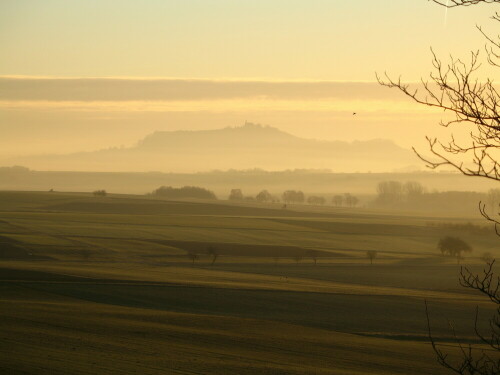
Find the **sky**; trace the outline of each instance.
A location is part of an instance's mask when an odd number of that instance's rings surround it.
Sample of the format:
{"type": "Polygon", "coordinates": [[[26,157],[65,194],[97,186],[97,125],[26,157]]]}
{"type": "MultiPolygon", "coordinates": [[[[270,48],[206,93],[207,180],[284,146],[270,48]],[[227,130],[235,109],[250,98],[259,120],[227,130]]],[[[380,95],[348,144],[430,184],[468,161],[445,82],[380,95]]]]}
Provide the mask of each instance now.
{"type": "Polygon", "coordinates": [[[359,0],[355,1],[323,0],[115,0],[3,0],[0,4],[0,44],[1,48],[0,75],[92,77],[162,77],[216,79],[227,78],[306,79],[323,80],[372,81],[374,71],[394,70],[414,79],[420,76],[429,60],[428,52],[431,45],[443,53],[477,48],[483,44],[480,35],[473,30],[476,23],[486,24],[492,13],[491,6],[450,9],[445,27],[445,10],[426,0],[359,0]]]}
{"type": "MultiPolygon", "coordinates": [[[[467,59],[469,51],[483,48],[484,40],[474,26],[481,23],[487,31],[496,25],[488,19],[498,7],[491,5],[446,10],[426,0],[368,0],[348,1],[326,0],[59,0],[3,0],[0,4],[0,163],[5,164],[10,156],[43,153],[64,153],[133,144],[155,130],[208,129],[241,125],[246,121],[271,125],[301,137],[345,141],[387,138],[405,147],[420,144],[428,132],[442,132],[435,127],[442,113],[419,107],[392,91],[374,84],[376,71],[415,82],[431,70],[430,46],[445,60],[449,54],[467,59]]],[[[492,77],[493,71],[484,66],[481,74],[492,77]]]]}

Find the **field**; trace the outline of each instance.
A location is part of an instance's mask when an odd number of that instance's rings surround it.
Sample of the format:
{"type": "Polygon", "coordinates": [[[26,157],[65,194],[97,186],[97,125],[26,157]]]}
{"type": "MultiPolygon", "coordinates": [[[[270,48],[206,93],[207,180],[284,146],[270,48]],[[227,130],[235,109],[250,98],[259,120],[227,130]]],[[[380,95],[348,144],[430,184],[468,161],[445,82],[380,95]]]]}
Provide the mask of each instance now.
{"type": "MultiPolygon", "coordinates": [[[[85,193],[0,192],[0,373],[9,374],[447,374],[437,363],[428,340],[424,301],[428,300],[433,336],[454,356],[457,341],[447,322],[451,320],[462,343],[475,342],[474,317],[476,306],[484,319],[491,313],[489,302],[459,285],[457,260],[442,257],[435,245],[443,235],[459,236],[475,248],[460,262],[480,271],[484,251],[500,257],[497,237],[475,211],[467,218],[407,215],[346,208],[244,204],[223,202],[169,201],[130,195],[95,197],[85,193]],[[368,249],[378,252],[372,265],[367,257],[368,249]]],[[[487,320],[480,319],[482,329],[487,320]]]]}

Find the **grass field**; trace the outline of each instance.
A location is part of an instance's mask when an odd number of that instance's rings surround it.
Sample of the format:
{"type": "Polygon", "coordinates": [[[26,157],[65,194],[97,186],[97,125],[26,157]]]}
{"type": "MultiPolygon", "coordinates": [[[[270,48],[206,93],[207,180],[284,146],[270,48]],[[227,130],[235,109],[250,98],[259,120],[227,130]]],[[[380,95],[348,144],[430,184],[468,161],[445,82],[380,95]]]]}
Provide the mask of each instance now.
{"type": "Polygon", "coordinates": [[[441,257],[435,246],[443,235],[460,236],[475,248],[462,262],[479,271],[483,252],[499,257],[498,240],[493,231],[485,230],[478,214],[472,211],[470,218],[386,214],[362,209],[326,208],[299,206],[282,209],[280,205],[244,205],[225,202],[164,201],[147,197],[122,195],[99,197],[81,193],[0,192],[0,373],[11,374],[441,374],[448,373],[437,364],[427,337],[424,300],[429,302],[433,334],[454,355],[457,343],[446,321],[451,320],[463,342],[475,342],[474,319],[476,305],[486,319],[491,311],[487,301],[459,286],[457,260],[441,257]],[[367,250],[378,251],[372,266],[366,256],[367,250]],[[216,251],[216,260],[207,252],[210,246],[216,251]]]}

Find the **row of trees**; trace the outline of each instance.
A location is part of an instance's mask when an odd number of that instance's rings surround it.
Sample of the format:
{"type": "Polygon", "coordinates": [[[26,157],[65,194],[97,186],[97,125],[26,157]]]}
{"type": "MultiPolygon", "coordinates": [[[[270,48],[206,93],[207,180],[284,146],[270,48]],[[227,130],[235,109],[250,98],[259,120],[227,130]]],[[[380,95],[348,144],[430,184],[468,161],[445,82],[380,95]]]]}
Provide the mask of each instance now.
{"type": "MultiPolygon", "coordinates": [[[[456,258],[458,264],[463,257],[463,253],[467,253],[472,252],[472,248],[468,243],[457,237],[449,236],[445,236],[438,241],[437,248],[441,251],[442,256],[446,256],[456,258]]],[[[316,266],[318,258],[322,256],[322,254],[319,250],[309,249],[302,254],[296,254],[293,258],[296,263],[298,263],[305,257],[310,258],[316,266]]],[[[216,261],[220,254],[218,250],[215,246],[208,246],[206,250],[206,255],[210,258],[212,266],[216,261]]],[[[200,253],[190,249],[187,254],[193,265],[195,261],[200,258],[200,253]]],[[[368,250],[366,253],[366,257],[370,260],[370,264],[373,264],[374,259],[378,257],[378,252],[375,250],[368,250]]],[[[486,262],[491,262],[493,258],[490,252],[485,252],[481,257],[482,260],[486,262]]],[[[275,257],[275,262],[276,264],[280,257],[275,257]]]]}
{"type": "MultiPolygon", "coordinates": [[[[301,204],[305,202],[312,205],[324,205],[327,203],[327,199],[322,196],[308,196],[306,201],[306,195],[301,191],[291,190],[286,190],[281,197],[281,201],[287,204],[301,204]]],[[[231,189],[228,199],[234,201],[253,200],[264,203],[267,202],[280,202],[279,198],[271,194],[267,190],[263,190],[254,197],[244,195],[241,189],[231,189]]],[[[343,206],[354,207],[359,203],[359,199],[349,193],[346,193],[342,195],[336,195],[331,199],[332,204],[338,207],[343,206]]]]}
{"type": "Polygon", "coordinates": [[[211,191],[207,189],[199,187],[191,186],[185,186],[180,188],[176,188],[169,186],[162,186],[152,192],[152,195],[167,198],[177,199],[182,198],[189,198],[208,199],[213,200],[217,199],[216,195],[211,191]]]}
{"type": "Polygon", "coordinates": [[[267,202],[279,202],[279,199],[274,196],[267,191],[268,190],[263,190],[256,195],[255,197],[251,196],[244,196],[242,190],[240,189],[232,189],[228,198],[230,200],[235,201],[239,201],[248,200],[253,201],[255,200],[262,203],[267,202]]]}
{"type": "Polygon", "coordinates": [[[287,203],[303,203],[305,200],[305,196],[303,192],[302,191],[288,190],[283,193],[282,197],[284,202],[287,203]]]}
{"type": "MultiPolygon", "coordinates": [[[[209,246],[206,251],[206,253],[209,257],[211,260],[211,265],[214,265],[216,261],[219,256],[219,253],[216,247],[212,246],[209,246]]],[[[187,254],[188,257],[192,263],[193,266],[195,262],[195,261],[199,259],[200,258],[200,254],[194,250],[190,250],[187,254]]]]}
{"type": "MultiPolygon", "coordinates": [[[[420,182],[414,181],[401,182],[397,181],[382,181],[377,186],[377,202],[384,203],[395,203],[416,201],[425,194],[429,194],[424,186],[420,182]]],[[[500,206],[500,189],[490,189],[487,194],[485,202],[490,209],[497,210],[500,206]]]]}
{"type": "Polygon", "coordinates": [[[381,181],[377,186],[377,195],[376,202],[383,204],[390,204],[399,203],[405,201],[411,201],[416,199],[421,196],[425,193],[425,189],[419,182],[413,181],[408,181],[403,183],[398,181],[381,181]]]}
{"type": "MultiPolygon", "coordinates": [[[[97,190],[93,191],[93,193],[92,194],[96,197],[100,197],[98,196],[103,197],[107,195],[107,194],[106,190],[102,189],[101,190],[97,190]]],[[[49,191],[53,191],[52,189],[49,191]]]]}
{"type": "Polygon", "coordinates": [[[490,189],[487,194],[486,203],[490,212],[496,212],[499,210],[500,206],[500,189],[490,189]]]}
{"type": "MultiPolygon", "coordinates": [[[[314,263],[314,265],[317,265],[318,258],[322,257],[322,252],[318,250],[312,249],[308,249],[302,254],[296,254],[291,258],[298,264],[305,257],[310,258],[314,263]]],[[[211,265],[214,265],[220,254],[217,248],[213,246],[208,246],[206,250],[206,255],[209,257],[211,265]]],[[[196,260],[199,260],[202,254],[194,250],[190,250],[187,252],[187,256],[193,266],[194,266],[196,260]]],[[[366,253],[367,258],[370,260],[370,264],[373,264],[373,260],[377,257],[378,253],[376,250],[368,250],[366,253]]],[[[276,265],[281,257],[274,257],[275,265],[276,265]]]]}
{"type": "Polygon", "coordinates": [[[480,192],[470,191],[429,191],[418,182],[412,181],[405,182],[393,181],[382,181],[377,186],[377,194],[374,200],[370,203],[377,207],[408,210],[426,212],[437,212],[448,215],[463,214],[469,213],[477,207],[479,201],[484,202],[484,207],[489,210],[493,209],[497,210],[500,202],[500,191],[495,190],[491,190],[488,194],[480,192]]]}
{"type": "Polygon", "coordinates": [[[346,193],[342,195],[336,195],[332,198],[332,202],[335,206],[339,207],[344,206],[350,207],[354,207],[359,203],[359,199],[355,196],[354,196],[349,193],[346,193]]]}

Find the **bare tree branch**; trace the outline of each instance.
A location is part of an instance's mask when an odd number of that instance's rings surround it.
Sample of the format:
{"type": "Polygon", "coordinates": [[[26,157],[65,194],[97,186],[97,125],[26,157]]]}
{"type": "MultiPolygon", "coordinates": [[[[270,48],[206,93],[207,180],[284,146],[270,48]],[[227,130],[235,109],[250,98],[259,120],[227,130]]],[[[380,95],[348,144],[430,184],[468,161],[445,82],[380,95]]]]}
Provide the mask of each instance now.
{"type": "Polygon", "coordinates": [[[460,6],[468,6],[475,5],[483,3],[485,4],[496,3],[500,3],[500,0],[451,0],[447,1],[441,0],[432,0],[433,2],[437,4],[448,8],[452,8],[460,6]]]}
{"type": "Polygon", "coordinates": [[[486,204],[482,202],[479,202],[479,210],[482,216],[487,220],[493,223],[494,225],[495,231],[498,236],[500,236],[500,219],[496,219],[490,216],[486,209],[486,204]]]}
{"type": "MultiPolygon", "coordinates": [[[[420,152],[414,150],[418,157],[424,161],[428,167],[433,169],[447,165],[468,176],[477,176],[495,180],[500,180],[500,145],[500,96],[493,81],[488,79],[483,83],[473,76],[480,67],[478,59],[479,51],[471,52],[470,61],[465,63],[459,59],[453,59],[445,66],[431,49],[433,57],[432,63],[435,69],[430,75],[428,80],[422,80],[420,88],[411,88],[409,84],[402,83],[401,77],[395,80],[386,74],[384,79],[376,76],[379,83],[384,86],[397,89],[417,103],[431,107],[438,108],[452,114],[452,118],[439,124],[444,127],[458,126],[471,128],[467,141],[457,141],[453,135],[449,141],[441,142],[434,138],[427,137],[432,157],[423,156],[420,152]]],[[[494,55],[489,55],[491,60],[495,59],[494,55]]]]}
{"type": "Polygon", "coordinates": [[[476,309],[475,326],[475,331],[477,336],[486,346],[475,346],[471,344],[465,345],[461,343],[452,324],[448,323],[455,339],[458,356],[452,358],[448,353],[441,350],[432,332],[431,327],[429,310],[427,301],[425,301],[425,310],[427,323],[428,335],[432,347],[436,355],[439,364],[457,374],[466,375],[491,375],[500,373],[500,278],[495,276],[493,270],[494,260],[488,263],[481,274],[474,274],[466,267],[461,268],[459,281],[462,286],[478,291],[489,298],[491,302],[497,305],[496,311],[493,317],[489,319],[489,334],[485,335],[481,333],[478,325],[479,317],[479,308],[476,309]]]}
{"type": "MultiPolygon", "coordinates": [[[[440,125],[447,128],[456,127],[467,130],[467,135],[459,140],[452,133],[449,140],[444,142],[432,137],[426,137],[431,155],[425,156],[414,148],[416,155],[432,169],[444,166],[451,167],[467,176],[474,176],[500,181],[500,98],[493,79],[479,80],[476,75],[481,66],[479,59],[480,51],[472,51],[468,62],[452,58],[444,65],[431,48],[433,70],[426,80],[422,79],[419,87],[415,88],[401,81],[401,77],[394,79],[385,73],[383,79],[377,75],[378,82],[384,86],[397,89],[417,103],[430,107],[440,109],[451,115],[451,119],[441,120],[440,125]]],[[[496,307],[495,313],[489,320],[488,334],[483,333],[479,326],[479,311],[477,307],[474,327],[476,335],[483,345],[463,345],[456,335],[454,327],[450,324],[456,343],[455,347],[457,355],[451,356],[440,347],[432,333],[427,300],[425,306],[429,340],[440,364],[454,373],[462,375],[500,375],[500,277],[493,272],[494,260],[489,260],[481,273],[476,274],[466,267],[461,268],[459,281],[462,286],[476,291],[487,297],[496,307]]],[[[476,27],[486,40],[486,62],[494,68],[500,67],[500,35],[493,37],[483,30],[481,26],[476,27]]],[[[499,4],[500,0],[431,0],[436,4],[449,8],[482,4],[499,4]]],[[[500,236],[500,213],[490,214],[486,208],[486,204],[479,202],[479,210],[483,217],[494,224],[496,233],[500,236]]],[[[500,23],[500,13],[496,11],[491,18],[500,23]]]]}

